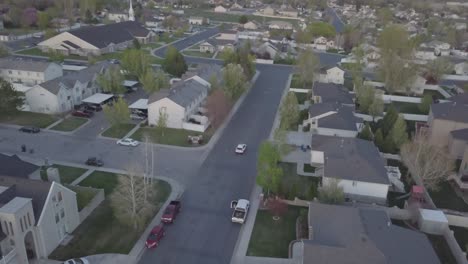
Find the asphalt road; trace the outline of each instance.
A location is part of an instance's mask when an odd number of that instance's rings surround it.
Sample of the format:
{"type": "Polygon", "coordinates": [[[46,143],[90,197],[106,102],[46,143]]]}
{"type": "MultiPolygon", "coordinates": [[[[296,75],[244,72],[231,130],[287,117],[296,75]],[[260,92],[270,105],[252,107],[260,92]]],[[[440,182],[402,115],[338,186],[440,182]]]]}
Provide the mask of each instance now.
{"type": "Polygon", "coordinates": [[[153,250],[147,250],[141,258],[140,264],[158,263],[171,264],[218,264],[229,263],[234,249],[241,226],[231,222],[230,200],[249,197],[255,182],[257,153],[260,143],[268,137],[270,132],[278,105],[290,72],[290,68],[261,65],[256,67],[262,72],[245,100],[205,160],[198,172],[192,177],[182,198],[182,212],[176,222],[168,228],[166,236],[157,249],[153,250]],[[247,154],[240,156],[234,154],[235,146],[240,143],[248,144],[247,154]]]}

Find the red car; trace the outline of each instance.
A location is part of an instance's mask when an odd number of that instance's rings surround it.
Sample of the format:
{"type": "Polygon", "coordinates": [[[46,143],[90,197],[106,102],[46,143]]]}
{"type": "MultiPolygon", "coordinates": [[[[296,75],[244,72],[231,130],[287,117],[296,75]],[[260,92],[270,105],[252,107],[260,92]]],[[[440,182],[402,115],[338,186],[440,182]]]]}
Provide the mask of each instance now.
{"type": "Polygon", "coordinates": [[[145,244],[148,249],[152,248],[156,248],[159,244],[159,243],[165,235],[165,231],[162,224],[160,224],[152,229],[147,239],[145,244]]]}
{"type": "Polygon", "coordinates": [[[73,117],[74,116],[81,117],[89,118],[92,117],[93,113],[88,111],[80,111],[79,110],[72,112],[73,117]]]}
{"type": "Polygon", "coordinates": [[[181,206],[181,205],[180,201],[171,201],[167,207],[166,208],[162,216],[162,217],[161,221],[165,223],[173,223],[176,217],[180,210],[181,206]]]}

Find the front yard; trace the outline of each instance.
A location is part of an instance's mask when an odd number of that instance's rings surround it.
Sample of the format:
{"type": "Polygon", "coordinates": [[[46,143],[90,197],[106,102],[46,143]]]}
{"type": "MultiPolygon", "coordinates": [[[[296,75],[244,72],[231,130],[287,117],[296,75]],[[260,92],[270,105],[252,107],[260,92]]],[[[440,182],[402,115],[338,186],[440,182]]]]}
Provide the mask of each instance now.
{"type": "Polygon", "coordinates": [[[214,54],[192,50],[186,50],[182,52],[184,55],[196,57],[211,58],[214,54]]]}
{"type": "Polygon", "coordinates": [[[296,239],[296,229],[295,231],[296,220],[300,213],[300,207],[288,206],[287,212],[277,221],[273,220],[273,216],[270,211],[264,210],[259,210],[257,213],[254,226],[247,251],[247,256],[250,256],[284,258],[288,258],[289,243],[296,239]]]}
{"type": "Polygon", "coordinates": [[[35,126],[41,128],[45,128],[57,121],[59,118],[55,116],[41,113],[37,113],[24,111],[20,111],[10,115],[0,113],[0,123],[4,123],[17,125],[24,126],[35,126]]]}
{"type": "Polygon", "coordinates": [[[172,145],[186,147],[193,147],[203,145],[209,142],[213,132],[209,129],[203,133],[181,129],[165,128],[162,132],[161,128],[153,127],[155,128],[147,127],[142,127],[135,132],[132,136],[133,139],[144,142],[146,134],[152,143],[168,145],[172,145]],[[188,142],[188,136],[197,136],[199,135],[203,135],[203,142],[199,145],[193,145],[188,142]]]}
{"type": "MultiPolygon", "coordinates": [[[[61,260],[91,255],[109,253],[128,254],[141,235],[151,219],[147,219],[140,229],[136,230],[119,222],[114,213],[110,202],[107,197],[80,226],[72,233],[73,239],[65,246],[60,246],[50,254],[49,258],[61,260]]],[[[106,198],[117,185],[117,175],[110,173],[105,174],[101,172],[97,172],[92,174],[84,181],[80,185],[96,188],[104,188],[106,193],[106,198]]],[[[157,181],[154,187],[158,194],[156,198],[152,202],[157,205],[155,211],[151,214],[154,216],[159,210],[162,205],[167,199],[171,191],[170,185],[166,182],[162,181],[157,181]]]]}
{"type": "Polygon", "coordinates": [[[51,128],[53,130],[68,132],[76,130],[88,121],[89,120],[85,118],[75,117],[71,116],[66,118],[62,121],[56,125],[51,128]]]}
{"type": "MultiPolygon", "coordinates": [[[[61,165],[55,164],[57,165],[52,165],[52,167],[58,168],[60,177],[61,183],[65,184],[69,184],[71,183],[80,176],[84,174],[87,170],[87,169],[80,168],[61,165]]],[[[46,171],[45,169],[41,169],[41,179],[45,181],[47,181],[47,176],[46,171]]]]}
{"type": "Polygon", "coordinates": [[[296,197],[307,200],[311,200],[317,196],[317,189],[320,183],[320,177],[305,176],[297,175],[297,163],[291,163],[281,162],[277,165],[283,170],[283,177],[281,187],[282,195],[288,199],[292,200],[296,197]]]}
{"type": "Polygon", "coordinates": [[[112,126],[103,132],[101,135],[105,137],[116,138],[120,139],[121,138],[122,138],[130,132],[135,126],[135,124],[119,124],[121,125],[116,125],[112,126]]]}
{"type": "Polygon", "coordinates": [[[75,186],[67,185],[66,187],[70,189],[75,192],[76,192],[77,196],[78,211],[80,211],[90,203],[93,198],[94,198],[98,191],[97,189],[92,188],[88,188],[80,186],[75,186]]]}

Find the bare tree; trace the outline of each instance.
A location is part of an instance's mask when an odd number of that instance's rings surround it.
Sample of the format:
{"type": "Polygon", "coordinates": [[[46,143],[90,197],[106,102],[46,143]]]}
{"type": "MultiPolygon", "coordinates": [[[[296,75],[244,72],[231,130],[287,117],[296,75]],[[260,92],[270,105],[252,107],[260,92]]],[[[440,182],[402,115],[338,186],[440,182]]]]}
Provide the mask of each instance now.
{"type": "Polygon", "coordinates": [[[442,182],[447,180],[455,168],[453,159],[449,155],[446,150],[431,143],[428,139],[427,135],[420,133],[415,135],[412,141],[407,143],[402,146],[400,153],[403,162],[408,168],[413,177],[418,184],[423,184],[428,190],[437,190],[439,186],[442,182]]]}
{"type": "Polygon", "coordinates": [[[164,137],[164,132],[167,127],[168,115],[165,110],[166,109],[160,108],[159,111],[159,115],[156,126],[157,126],[161,133],[161,137],[164,137]]]}
{"type": "Polygon", "coordinates": [[[111,205],[117,218],[123,223],[133,227],[135,230],[139,230],[154,211],[155,205],[149,201],[153,200],[155,193],[154,188],[148,188],[145,199],[145,190],[146,188],[144,178],[139,175],[143,174],[138,165],[132,165],[128,167],[126,175],[119,175],[118,179],[118,183],[114,190],[110,196],[111,205]]]}
{"type": "Polygon", "coordinates": [[[222,123],[228,114],[231,108],[231,103],[225,94],[223,90],[219,89],[216,89],[208,96],[206,104],[207,114],[213,128],[218,128],[222,123]]]}

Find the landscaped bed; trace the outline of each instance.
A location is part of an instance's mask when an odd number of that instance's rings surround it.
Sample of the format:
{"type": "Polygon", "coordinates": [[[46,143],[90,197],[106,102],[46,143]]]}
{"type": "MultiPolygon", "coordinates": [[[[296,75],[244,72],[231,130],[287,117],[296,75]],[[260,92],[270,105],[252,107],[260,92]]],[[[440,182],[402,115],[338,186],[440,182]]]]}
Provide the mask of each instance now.
{"type": "Polygon", "coordinates": [[[133,139],[145,142],[145,135],[147,135],[152,143],[188,147],[194,147],[208,143],[212,135],[212,131],[208,130],[204,133],[203,133],[181,129],[165,128],[163,133],[160,128],[154,127],[155,128],[145,127],[137,130],[132,136],[133,139]],[[199,135],[203,135],[203,141],[200,145],[195,145],[188,142],[188,136],[197,136],[199,135]]]}
{"type": "MultiPolygon", "coordinates": [[[[58,168],[60,177],[61,183],[65,184],[69,184],[71,183],[80,176],[84,174],[87,170],[87,169],[80,168],[61,165],[55,165],[51,166],[57,168],[58,168]]],[[[44,167],[41,171],[41,179],[45,181],[47,181],[47,177],[46,170],[44,167]]]]}
{"type": "Polygon", "coordinates": [[[88,121],[89,120],[85,118],[75,117],[68,117],[58,124],[51,128],[52,130],[63,131],[67,132],[76,130],[88,121]]]}
{"type": "Polygon", "coordinates": [[[303,104],[309,99],[310,99],[310,97],[308,93],[301,93],[295,92],[296,97],[298,101],[298,103],[302,105],[303,104]]]}
{"type": "Polygon", "coordinates": [[[300,207],[288,206],[287,212],[277,221],[273,220],[273,216],[270,211],[263,210],[259,210],[256,216],[255,223],[250,240],[247,252],[248,256],[270,257],[283,258],[288,258],[289,243],[296,239],[295,229],[296,221],[300,211],[300,207]]]}
{"type": "Polygon", "coordinates": [[[320,183],[320,177],[307,176],[297,175],[297,163],[288,163],[282,162],[278,164],[283,171],[283,177],[282,181],[281,188],[282,195],[291,200],[297,197],[303,199],[311,200],[317,196],[317,189],[320,183]]]}
{"type": "MultiPolygon", "coordinates": [[[[108,196],[116,186],[118,176],[112,173],[106,174],[99,173],[97,174],[91,174],[82,184],[90,184],[95,188],[103,188],[109,191],[107,197],[79,227],[72,233],[73,238],[67,246],[60,246],[50,254],[49,258],[61,260],[78,257],[99,254],[111,253],[128,254],[152,218],[146,220],[140,229],[136,230],[119,222],[113,212],[108,196]]],[[[170,185],[166,182],[158,180],[155,186],[157,193],[156,197],[152,203],[156,205],[156,209],[151,215],[156,215],[162,205],[167,199],[171,190],[170,185]]]]}
{"type": "Polygon", "coordinates": [[[45,128],[57,121],[58,117],[51,115],[40,113],[28,112],[24,111],[20,111],[7,116],[6,114],[0,113],[0,123],[5,123],[18,125],[23,126],[35,126],[41,128],[45,128]]]}
{"type": "Polygon", "coordinates": [[[135,126],[135,124],[119,124],[121,125],[116,125],[112,126],[102,133],[101,135],[105,137],[118,138],[122,138],[130,132],[135,126]]]}

